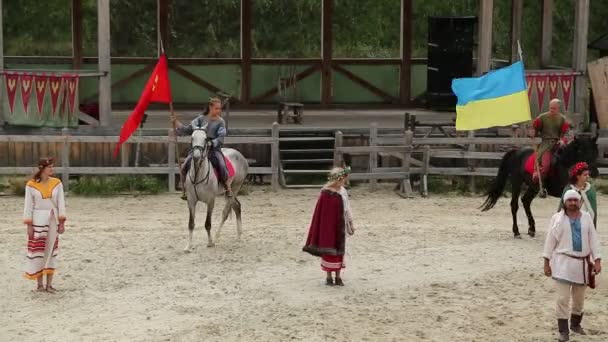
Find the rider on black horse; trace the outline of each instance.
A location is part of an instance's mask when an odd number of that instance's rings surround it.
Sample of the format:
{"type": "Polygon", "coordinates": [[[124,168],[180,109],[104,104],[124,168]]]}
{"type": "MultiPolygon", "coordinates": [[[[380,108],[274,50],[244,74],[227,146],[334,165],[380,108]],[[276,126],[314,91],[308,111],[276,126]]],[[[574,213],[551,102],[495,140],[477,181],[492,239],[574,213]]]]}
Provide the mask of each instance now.
{"type": "MultiPolygon", "coordinates": [[[[549,112],[540,114],[533,122],[533,128],[530,133],[531,138],[540,135],[541,141],[537,148],[536,155],[536,165],[538,165],[534,173],[533,179],[537,184],[539,181],[540,176],[541,184],[545,184],[554,152],[559,145],[565,145],[567,141],[565,137],[570,128],[570,124],[567,119],[560,111],[561,100],[557,99],[551,99],[549,106],[549,112]]],[[[541,194],[545,193],[544,189],[540,189],[541,194]]]]}
{"type": "MultiPolygon", "coordinates": [[[[175,133],[179,136],[187,136],[192,135],[195,127],[203,127],[206,123],[207,127],[208,143],[210,147],[209,159],[214,168],[219,172],[219,181],[225,189],[225,195],[228,197],[232,196],[232,191],[230,185],[229,172],[221,149],[227,132],[225,122],[221,117],[222,103],[220,99],[216,98],[211,98],[204,113],[200,115],[192,121],[190,125],[184,125],[176,119],[175,115],[172,114],[171,119],[176,128],[175,133]]],[[[190,166],[190,162],[192,158],[192,151],[189,151],[188,155],[180,170],[180,181],[182,188],[182,199],[186,199],[184,183],[190,166]]]]}

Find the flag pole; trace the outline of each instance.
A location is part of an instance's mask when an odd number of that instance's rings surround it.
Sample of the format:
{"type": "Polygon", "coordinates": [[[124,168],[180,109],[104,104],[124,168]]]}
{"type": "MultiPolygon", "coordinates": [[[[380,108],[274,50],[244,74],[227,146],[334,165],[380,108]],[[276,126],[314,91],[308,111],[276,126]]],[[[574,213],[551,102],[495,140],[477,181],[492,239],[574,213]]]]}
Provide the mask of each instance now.
{"type": "MultiPolygon", "coordinates": [[[[169,103],[170,116],[170,120],[172,126],[172,134],[174,142],[176,163],[181,171],[181,167],[179,153],[178,143],[176,131],[176,122],[177,118],[174,111],[173,102],[172,96],[169,103]],[[171,120],[173,116],[176,120],[171,120]]],[[[164,46],[162,36],[159,36],[160,48],[161,56],[165,54],[164,46]]],[[[167,65],[169,61],[167,57],[167,65]]],[[[181,176],[180,179],[181,181],[181,176]]],[[[182,186],[183,188],[183,183],[182,186]]]]}
{"type": "MultiPolygon", "coordinates": [[[[537,173],[539,184],[539,193],[541,193],[541,198],[545,191],[544,186],[543,186],[541,170],[538,160],[538,155],[535,157],[535,161],[534,166],[537,173]]],[[[517,40],[518,49],[518,53],[520,61],[523,62],[523,52],[519,40],[517,40]]],[[[532,146],[535,152],[535,154],[538,154],[538,149],[538,145],[534,143],[533,139],[535,138],[530,133],[530,136],[532,140],[532,146]]]]}
{"type": "Polygon", "coordinates": [[[524,62],[523,61],[523,53],[520,43],[519,39],[518,41],[517,39],[518,53],[520,61],[524,62]]]}

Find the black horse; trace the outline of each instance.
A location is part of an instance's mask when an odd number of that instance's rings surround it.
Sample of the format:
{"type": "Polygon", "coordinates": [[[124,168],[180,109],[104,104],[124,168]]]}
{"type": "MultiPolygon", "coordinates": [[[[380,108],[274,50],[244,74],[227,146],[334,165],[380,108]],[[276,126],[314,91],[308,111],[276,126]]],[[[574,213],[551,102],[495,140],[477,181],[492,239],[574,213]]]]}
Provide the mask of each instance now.
{"type": "MultiPolygon", "coordinates": [[[[517,212],[519,208],[519,199],[523,184],[527,184],[527,189],[521,198],[529,224],[528,236],[535,237],[535,222],[531,210],[531,204],[539,191],[539,184],[534,182],[530,173],[525,170],[525,166],[528,159],[534,152],[531,147],[512,150],[506,153],[502,159],[498,173],[491,185],[485,201],[481,207],[482,211],[487,211],[494,207],[503,192],[508,179],[512,187],[511,209],[513,222],[513,233],[516,239],[520,237],[517,221],[517,212]]],[[[569,144],[558,148],[552,159],[550,170],[543,183],[549,195],[555,197],[561,197],[564,188],[568,182],[568,170],[575,164],[579,162],[586,162],[590,166],[591,176],[595,177],[599,174],[595,163],[598,156],[597,137],[584,133],[579,135],[569,144]]]]}

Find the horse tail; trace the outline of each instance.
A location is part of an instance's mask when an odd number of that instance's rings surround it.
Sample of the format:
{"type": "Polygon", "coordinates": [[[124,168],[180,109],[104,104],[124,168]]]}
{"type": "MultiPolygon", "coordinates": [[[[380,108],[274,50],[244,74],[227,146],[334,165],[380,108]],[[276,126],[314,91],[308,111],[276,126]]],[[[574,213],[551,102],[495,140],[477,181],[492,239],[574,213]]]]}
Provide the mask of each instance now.
{"type": "Polygon", "coordinates": [[[494,207],[498,200],[501,196],[504,190],[507,181],[510,174],[510,168],[511,160],[513,156],[518,150],[514,149],[506,153],[503,157],[496,177],[492,183],[487,193],[487,197],[486,199],[480,208],[483,211],[487,211],[494,207]]]}

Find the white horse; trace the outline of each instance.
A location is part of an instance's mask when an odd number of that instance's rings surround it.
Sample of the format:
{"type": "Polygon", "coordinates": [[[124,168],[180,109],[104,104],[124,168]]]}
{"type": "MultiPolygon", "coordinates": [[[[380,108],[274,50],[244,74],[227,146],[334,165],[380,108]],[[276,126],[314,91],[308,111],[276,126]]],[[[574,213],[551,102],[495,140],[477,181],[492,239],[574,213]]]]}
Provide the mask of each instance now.
{"type": "MultiPolygon", "coordinates": [[[[208,158],[208,154],[211,147],[208,143],[206,126],[195,128],[192,134],[192,155],[191,164],[184,183],[189,211],[189,239],[184,251],[188,252],[192,250],[192,238],[195,225],[196,207],[198,202],[205,202],[207,209],[207,214],[205,225],[208,237],[208,247],[215,246],[211,233],[211,220],[216,197],[224,192],[208,158]]],[[[222,152],[233,165],[235,173],[232,181],[233,197],[227,197],[220,225],[215,236],[215,242],[219,241],[221,230],[232,210],[236,213],[237,238],[240,240],[242,234],[241,205],[237,198],[240,189],[246,179],[249,167],[247,161],[241,153],[233,149],[222,148],[222,152]]]]}

